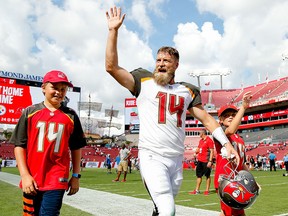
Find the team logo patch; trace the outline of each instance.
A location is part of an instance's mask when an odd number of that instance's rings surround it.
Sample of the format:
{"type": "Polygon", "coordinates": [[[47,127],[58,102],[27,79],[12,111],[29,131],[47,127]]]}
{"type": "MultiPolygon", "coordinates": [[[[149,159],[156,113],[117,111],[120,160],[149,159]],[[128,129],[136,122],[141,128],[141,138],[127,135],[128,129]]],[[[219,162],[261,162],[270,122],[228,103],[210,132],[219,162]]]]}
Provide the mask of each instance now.
{"type": "Polygon", "coordinates": [[[223,193],[226,194],[231,194],[233,199],[237,201],[238,203],[245,204],[249,203],[249,201],[256,195],[250,192],[244,187],[240,184],[236,182],[231,182],[231,183],[226,185],[223,190],[223,193]]]}
{"type": "Polygon", "coordinates": [[[0,116],[4,115],[6,112],[6,107],[2,105],[0,105],[0,116]]]}
{"type": "Polygon", "coordinates": [[[66,77],[66,75],[64,73],[60,72],[58,72],[58,77],[61,78],[65,79],[66,77]]]}
{"type": "Polygon", "coordinates": [[[59,178],[59,182],[68,182],[68,178],[59,178]]]}

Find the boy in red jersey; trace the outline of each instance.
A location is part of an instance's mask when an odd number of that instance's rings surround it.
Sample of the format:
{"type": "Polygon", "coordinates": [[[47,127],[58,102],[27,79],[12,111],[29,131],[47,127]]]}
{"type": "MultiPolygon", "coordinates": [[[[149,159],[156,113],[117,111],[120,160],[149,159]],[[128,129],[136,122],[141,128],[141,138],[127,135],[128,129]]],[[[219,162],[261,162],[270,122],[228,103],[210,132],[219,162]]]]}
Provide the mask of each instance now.
{"type": "MultiPolygon", "coordinates": [[[[249,170],[245,164],[245,145],[243,139],[236,133],[241,122],[242,117],[244,116],[245,110],[249,107],[250,101],[252,97],[251,92],[246,92],[243,96],[242,101],[242,105],[238,111],[237,106],[231,105],[226,105],[220,108],[218,112],[219,122],[223,129],[227,137],[237,151],[240,157],[240,161],[239,166],[233,165],[234,163],[228,163],[229,159],[224,155],[226,154],[225,149],[218,141],[214,139],[215,146],[217,154],[216,159],[216,168],[214,182],[215,187],[218,192],[219,181],[219,177],[224,174],[224,175],[228,175],[232,170],[236,169],[236,171],[244,170],[249,171],[249,170]]],[[[221,201],[220,200],[221,207],[221,211],[220,216],[245,216],[244,209],[238,210],[232,208],[228,206],[221,201]]]]}
{"type": "Polygon", "coordinates": [[[86,142],[81,124],[78,116],[74,110],[63,105],[62,103],[69,87],[73,87],[64,72],[54,70],[47,73],[43,78],[42,91],[45,97],[43,102],[27,107],[22,114],[9,142],[16,144],[14,151],[21,178],[20,186],[23,191],[23,215],[32,215],[51,216],[59,215],[65,190],[68,191],[68,195],[72,195],[78,192],[79,188],[81,148],[85,146],[86,142]],[[70,159],[69,148],[71,150],[71,154],[73,173],[69,181],[69,171],[70,159]]]}

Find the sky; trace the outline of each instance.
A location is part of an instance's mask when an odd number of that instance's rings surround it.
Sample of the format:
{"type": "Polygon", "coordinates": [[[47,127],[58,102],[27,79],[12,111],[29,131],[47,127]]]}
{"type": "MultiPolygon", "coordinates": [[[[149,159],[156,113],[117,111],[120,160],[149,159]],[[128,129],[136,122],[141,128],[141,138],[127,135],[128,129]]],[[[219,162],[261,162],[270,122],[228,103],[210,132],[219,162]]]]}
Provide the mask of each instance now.
{"type": "MultiPolygon", "coordinates": [[[[232,73],[222,77],[222,84],[224,89],[245,87],[288,76],[288,4],[287,0],[184,0],[92,0],[0,0],[0,70],[43,76],[48,71],[55,69],[64,71],[75,86],[81,87],[81,101],[87,101],[90,93],[91,101],[102,103],[103,110],[111,108],[119,110],[119,117],[112,120],[123,124],[124,104],[125,98],[133,97],[129,91],[120,86],[105,70],[105,49],[108,31],[107,22],[105,12],[114,5],[121,8],[126,17],[122,26],[119,31],[118,52],[120,66],[130,71],[140,67],[153,71],[155,63],[155,56],[159,47],[164,46],[171,46],[177,48],[180,54],[180,64],[176,73],[175,81],[185,81],[198,86],[197,77],[193,77],[188,73],[200,71],[220,71],[228,69],[232,73]],[[287,57],[284,61],[283,55],[287,57]]],[[[221,89],[220,76],[200,76],[201,90],[221,89]]],[[[122,130],[113,129],[112,133],[119,134],[123,132],[123,127],[122,130]]],[[[92,113],[97,117],[103,117],[103,113],[92,113]]]]}

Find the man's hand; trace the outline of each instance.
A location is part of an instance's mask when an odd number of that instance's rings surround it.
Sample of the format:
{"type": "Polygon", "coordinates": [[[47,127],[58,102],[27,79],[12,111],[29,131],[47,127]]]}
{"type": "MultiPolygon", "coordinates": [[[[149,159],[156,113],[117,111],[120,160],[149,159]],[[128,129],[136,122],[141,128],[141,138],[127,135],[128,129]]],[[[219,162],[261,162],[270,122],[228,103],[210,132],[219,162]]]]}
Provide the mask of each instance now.
{"type": "Polygon", "coordinates": [[[119,28],[122,24],[126,15],[126,14],[121,15],[121,8],[120,8],[112,7],[114,8],[110,8],[110,15],[108,11],[106,13],[107,20],[108,22],[108,26],[109,30],[118,30],[119,28]]]}
{"type": "Polygon", "coordinates": [[[208,169],[209,168],[212,167],[212,162],[209,161],[207,164],[208,169]]]}
{"type": "Polygon", "coordinates": [[[228,143],[226,143],[224,148],[226,149],[226,153],[222,152],[222,151],[221,149],[222,156],[227,158],[229,161],[229,159],[233,159],[237,161],[236,162],[237,166],[238,166],[240,162],[240,158],[238,153],[234,148],[230,142],[228,143]],[[225,154],[227,155],[224,155],[225,154]]]}
{"type": "Polygon", "coordinates": [[[66,191],[70,190],[69,191],[67,195],[68,195],[68,196],[76,194],[79,190],[79,178],[77,178],[71,177],[69,182],[68,185],[68,189],[66,191]]]}

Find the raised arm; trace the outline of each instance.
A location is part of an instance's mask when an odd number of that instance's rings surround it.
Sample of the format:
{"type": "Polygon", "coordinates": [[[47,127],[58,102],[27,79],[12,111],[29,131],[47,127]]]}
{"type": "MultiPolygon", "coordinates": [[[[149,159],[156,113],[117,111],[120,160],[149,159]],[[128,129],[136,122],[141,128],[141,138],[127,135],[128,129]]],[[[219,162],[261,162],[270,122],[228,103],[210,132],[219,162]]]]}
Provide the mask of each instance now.
{"type": "Polygon", "coordinates": [[[242,100],[242,105],[238,111],[236,115],[232,121],[229,127],[227,129],[226,127],[225,133],[228,137],[229,136],[232,134],[236,133],[237,129],[238,131],[239,126],[241,123],[242,117],[244,116],[245,110],[249,107],[251,99],[252,98],[251,91],[244,93],[242,100]]]}
{"type": "Polygon", "coordinates": [[[191,107],[189,110],[190,113],[196,118],[202,122],[202,123],[213,136],[216,139],[223,145],[221,146],[225,146],[227,150],[227,157],[229,158],[231,154],[235,155],[237,163],[238,165],[240,161],[240,159],[239,155],[237,152],[233,147],[227,138],[224,132],[217,121],[201,106],[203,105],[196,105],[198,106],[191,107]]]}
{"type": "Polygon", "coordinates": [[[119,83],[124,87],[133,92],[134,90],[134,85],[135,83],[133,77],[128,71],[123,68],[119,66],[118,61],[117,40],[118,42],[118,30],[121,26],[124,20],[125,16],[125,14],[121,15],[121,8],[118,8],[114,7],[110,9],[110,14],[107,10],[106,14],[108,25],[108,29],[109,29],[106,48],[106,57],[105,61],[106,71],[119,83]]]}
{"type": "Polygon", "coordinates": [[[189,111],[191,114],[192,115],[199,120],[200,120],[207,130],[212,133],[216,128],[220,127],[220,126],[216,120],[209,114],[204,109],[202,106],[203,105],[198,105],[189,109],[189,111]]]}

